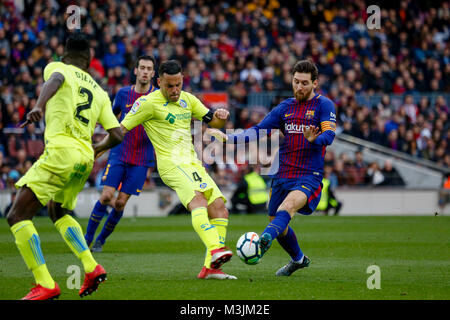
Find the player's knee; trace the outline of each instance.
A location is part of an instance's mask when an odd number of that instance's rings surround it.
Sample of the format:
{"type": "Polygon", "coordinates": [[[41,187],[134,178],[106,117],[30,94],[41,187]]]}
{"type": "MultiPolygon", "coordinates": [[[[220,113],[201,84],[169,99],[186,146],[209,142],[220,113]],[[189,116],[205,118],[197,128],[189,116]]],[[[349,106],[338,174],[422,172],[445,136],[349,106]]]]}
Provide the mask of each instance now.
{"type": "Polygon", "coordinates": [[[110,205],[112,204],[113,194],[109,193],[102,193],[99,200],[102,205],[110,205]]]}
{"type": "Polygon", "coordinates": [[[117,210],[115,211],[123,211],[126,205],[127,201],[126,199],[119,199],[121,198],[117,199],[116,200],[114,204],[114,208],[117,210]]]}
{"type": "Polygon", "coordinates": [[[215,211],[215,212],[214,216],[211,218],[219,218],[228,219],[229,215],[229,212],[227,208],[226,209],[225,205],[224,205],[215,211]]]}
{"type": "Polygon", "coordinates": [[[12,226],[17,223],[21,221],[20,217],[18,216],[13,208],[11,208],[6,217],[7,223],[10,225],[8,226],[12,226]]]}
{"type": "Polygon", "coordinates": [[[290,198],[292,199],[287,199],[282,203],[278,209],[278,211],[282,211],[280,210],[286,211],[293,217],[297,211],[304,207],[304,206],[307,202],[307,198],[294,199],[296,198],[290,198]]]}
{"type": "Polygon", "coordinates": [[[291,216],[292,217],[298,209],[291,203],[284,203],[279,207],[278,211],[287,211],[291,216]]]}
{"type": "Polygon", "coordinates": [[[193,199],[189,202],[188,207],[189,210],[191,211],[196,208],[201,207],[207,207],[207,203],[208,203],[203,193],[196,193],[196,194],[193,199]]]}
{"type": "Polygon", "coordinates": [[[228,219],[229,213],[229,212],[225,205],[224,201],[220,198],[214,201],[208,208],[208,213],[209,211],[210,218],[221,218],[228,219]]]}

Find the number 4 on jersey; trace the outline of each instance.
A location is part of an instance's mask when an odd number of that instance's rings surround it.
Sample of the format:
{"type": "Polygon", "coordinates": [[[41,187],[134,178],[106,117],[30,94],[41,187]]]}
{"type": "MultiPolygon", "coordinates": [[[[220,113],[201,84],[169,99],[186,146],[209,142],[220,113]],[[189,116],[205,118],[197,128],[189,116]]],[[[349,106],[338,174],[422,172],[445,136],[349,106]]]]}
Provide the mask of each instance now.
{"type": "Polygon", "coordinates": [[[202,180],[200,176],[199,176],[197,172],[193,172],[192,174],[195,182],[196,181],[202,182],[202,180]]]}

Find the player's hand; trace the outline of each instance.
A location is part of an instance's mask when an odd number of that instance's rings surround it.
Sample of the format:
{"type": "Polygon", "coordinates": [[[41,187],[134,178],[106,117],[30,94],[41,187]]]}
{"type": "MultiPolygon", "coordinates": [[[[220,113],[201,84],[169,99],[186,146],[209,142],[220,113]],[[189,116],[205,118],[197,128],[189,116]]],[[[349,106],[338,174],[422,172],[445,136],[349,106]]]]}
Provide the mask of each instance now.
{"type": "Polygon", "coordinates": [[[94,159],[96,160],[102,156],[107,150],[99,151],[101,152],[96,152],[94,148],[94,159]]]}
{"type": "Polygon", "coordinates": [[[310,126],[306,126],[306,127],[303,132],[304,137],[312,144],[321,133],[319,128],[311,125],[310,126]]]}
{"type": "Polygon", "coordinates": [[[228,139],[227,135],[221,131],[217,129],[211,128],[207,128],[205,131],[205,133],[209,135],[214,137],[214,138],[220,142],[226,142],[228,139]]]}
{"type": "Polygon", "coordinates": [[[22,124],[21,123],[20,128],[23,128],[29,124],[33,122],[38,122],[42,119],[43,115],[43,113],[42,109],[38,107],[34,107],[27,115],[26,117],[26,121],[22,124]]]}
{"type": "Polygon", "coordinates": [[[228,120],[228,119],[230,115],[229,111],[225,109],[221,108],[219,108],[214,112],[214,116],[218,119],[223,120],[228,120]]]}

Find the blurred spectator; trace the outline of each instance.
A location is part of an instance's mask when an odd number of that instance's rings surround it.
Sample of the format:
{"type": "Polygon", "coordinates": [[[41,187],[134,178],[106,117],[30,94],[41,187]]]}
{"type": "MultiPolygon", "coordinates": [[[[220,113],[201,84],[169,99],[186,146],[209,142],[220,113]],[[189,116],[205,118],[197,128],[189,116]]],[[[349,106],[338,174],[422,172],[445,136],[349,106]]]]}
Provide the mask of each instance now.
{"type": "Polygon", "coordinates": [[[356,151],[354,156],[355,156],[353,163],[352,161],[351,170],[351,174],[353,177],[353,181],[354,185],[361,186],[365,185],[365,181],[366,171],[368,166],[366,162],[364,161],[363,152],[358,150],[359,151],[356,151]]]}
{"type": "MultiPolygon", "coordinates": [[[[361,8],[366,8],[371,2],[362,0],[357,3],[328,1],[301,1],[291,4],[279,1],[177,1],[149,2],[108,0],[97,2],[79,1],[83,14],[82,31],[90,36],[92,47],[91,75],[107,90],[113,100],[119,87],[129,84],[133,75],[129,70],[136,57],[142,54],[152,54],[159,62],[172,58],[178,59],[185,67],[185,89],[193,91],[226,91],[229,96],[229,106],[236,127],[245,128],[251,125],[258,117],[248,105],[250,93],[273,92],[272,109],[287,91],[291,95],[291,79],[289,69],[294,61],[306,58],[315,61],[319,68],[321,93],[330,96],[336,102],[339,131],[448,167],[450,159],[449,102],[450,83],[449,6],[444,0],[425,6],[418,0],[393,2],[381,10],[384,26],[375,32],[367,30],[361,8]],[[381,96],[380,102],[372,103],[361,96],[372,97],[381,96]],[[434,94],[419,96],[425,92],[434,94]]],[[[42,72],[49,62],[60,59],[67,34],[64,15],[68,2],[60,2],[53,6],[43,5],[42,1],[28,2],[25,7],[18,1],[9,1],[7,7],[0,9],[0,131],[6,129],[8,133],[1,132],[0,149],[8,165],[3,165],[2,171],[13,170],[18,150],[24,149],[28,160],[34,160],[40,155],[42,144],[42,132],[20,132],[19,126],[33,106],[43,83],[42,72]]],[[[350,162],[344,163],[339,159],[333,164],[339,185],[361,184],[351,172],[357,168],[350,162]]],[[[44,129],[43,121],[34,130],[44,129]]]]}
{"type": "Polygon", "coordinates": [[[442,186],[439,193],[439,199],[438,204],[441,211],[441,212],[445,210],[446,205],[450,203],[450,175],[448,172],[444,177],[443,179],[442,186]]]}
{"type": "Polygon", "coordinates": [[[381,170],[380,170],[379,166],[377,162],[373,162],[371,163],[370,163],[368,168],[366,172],[366,185],[371,186],[380,186],[384,183],[385,178],[381,170]]]}
{"type": "Polygon", "coordinates": [[[125,62],[125,60],[123,56],[119,51],[118,53],[117,44],[115,43],[110,43],[108,47],[108,53],[105,55],[104,60],[104,64],[106,69],[112,69],[118,66],[120,67],[124,66],[125,62]]]}
{"type": "Polygon", "coordinates": [[[383,185],[390,186],[404,186],[405,184],[404,180],[398,172],[393,165],[391,160],[387,160],[384,162],[384,166],[382,170],[382,173],[385,179],[382,183],[383,185]]]}

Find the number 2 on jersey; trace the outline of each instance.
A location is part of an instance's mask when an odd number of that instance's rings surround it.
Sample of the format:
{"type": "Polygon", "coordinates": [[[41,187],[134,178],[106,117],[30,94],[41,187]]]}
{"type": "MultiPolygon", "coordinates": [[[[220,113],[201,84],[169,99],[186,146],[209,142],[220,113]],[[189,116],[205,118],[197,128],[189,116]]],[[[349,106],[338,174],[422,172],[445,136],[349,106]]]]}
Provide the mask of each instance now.
{"type": "Polygon", "coordinates": [[[87,102],[82,103],[78,104],[76,109],[75,118],[81,121],[84,125],[88,125],[89,121],[90,120],[79,114],[83,111],[90,108],[93,100],[93,96],[92,92],[88,89],[80,86],[79,90],[79,94],[82,96],[86,95],[87,97],[87,102]]]}

